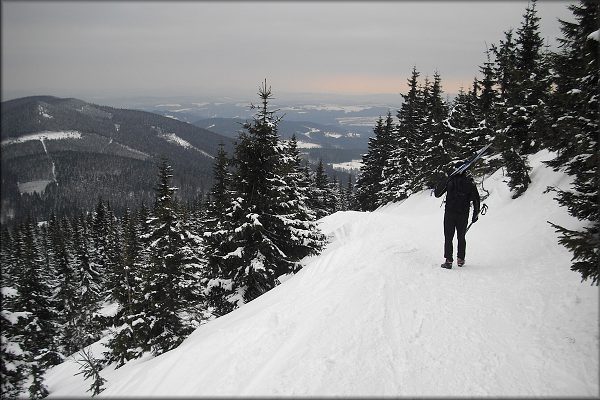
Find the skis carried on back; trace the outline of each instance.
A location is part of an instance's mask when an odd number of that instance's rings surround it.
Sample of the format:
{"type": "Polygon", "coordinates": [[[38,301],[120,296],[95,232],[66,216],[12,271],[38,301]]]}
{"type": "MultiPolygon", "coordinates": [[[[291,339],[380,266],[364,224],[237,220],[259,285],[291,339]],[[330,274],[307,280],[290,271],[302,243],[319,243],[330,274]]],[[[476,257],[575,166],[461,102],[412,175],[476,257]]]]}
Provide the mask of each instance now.
{"type": "Polygon", "coordinates": [[[491,145],[493,143],[489,143],[477,152],[469,159],[462,165],[454,170],[449,176],[450,177],[454,175],[459,174],[463,172],[469,168],[472,164],[480,158],[491,145]]]}

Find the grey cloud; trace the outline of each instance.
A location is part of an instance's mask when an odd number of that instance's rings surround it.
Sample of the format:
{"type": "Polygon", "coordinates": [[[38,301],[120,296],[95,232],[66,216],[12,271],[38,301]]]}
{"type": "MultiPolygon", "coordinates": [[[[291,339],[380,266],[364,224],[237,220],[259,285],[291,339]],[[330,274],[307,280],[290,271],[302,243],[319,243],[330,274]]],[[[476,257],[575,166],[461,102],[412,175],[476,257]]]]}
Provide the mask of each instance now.
{"type": "MultiPolygon", "coordinates": [[[[425,76],[438,69],[443,76],[471,81],[484,57],[485,45],[498,41],[506,29],[519,27],[527,2],[523,1],[497,2],[405,2],[211,2],[11,2],[2,3],[2,64],[3,94],[34,92],[41,89],[52,91],[116,91],[155,94],[166,92],[188,94],[198,90],[234,92],[244,86],[253,92],[257,79],[272,75],[286,91],[286,77],[291,77],[297,82],[320,78],[328,74],[382,74],[406,77],[415,63],[425,76]]],[[[538,6],[544,36],[553,42],[559,34],[557,18],[570,19],[566,2],[540,1],[538,6]]]]}

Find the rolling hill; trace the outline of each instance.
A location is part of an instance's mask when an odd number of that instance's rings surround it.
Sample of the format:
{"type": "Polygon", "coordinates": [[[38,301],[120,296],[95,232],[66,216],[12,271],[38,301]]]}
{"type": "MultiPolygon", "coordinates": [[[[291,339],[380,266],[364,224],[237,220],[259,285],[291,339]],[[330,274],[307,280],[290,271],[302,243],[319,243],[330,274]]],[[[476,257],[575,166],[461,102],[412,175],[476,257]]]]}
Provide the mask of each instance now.
{"type": "Polygon", "coordinates": [[[162,157],[168,158],[174,169],[174,185],[179,188],[178,195],[184,201],[192,201],[211,186],[213,158],[220,143],[224,143],[227,149],[231,150],[233,141],[229,138],[190,124],[148,112],[115,108],[93,104],[76,99],[47,96],[34,96],[2,102],[1,108],[2,224],[17,221],[31,213],[43,219],[52,211],[60,215],[91,209],[100,197],[109,201],[114,211],[121,212],[127,207],[137,207],[143,202],[150,206],[153,200],[158,161],[162,157]]]}

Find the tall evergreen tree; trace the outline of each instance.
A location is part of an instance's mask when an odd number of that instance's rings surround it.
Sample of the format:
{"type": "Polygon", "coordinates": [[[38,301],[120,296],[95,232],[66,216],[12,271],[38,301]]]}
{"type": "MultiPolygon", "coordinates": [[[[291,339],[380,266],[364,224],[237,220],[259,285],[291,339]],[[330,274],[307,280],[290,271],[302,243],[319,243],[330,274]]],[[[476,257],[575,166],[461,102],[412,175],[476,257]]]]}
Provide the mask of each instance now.
{"type": "MultiPolygon", "coordinates": [[[[122,270],[112,289],[112,298],[119,304],[119,309],[113,320],[114,328],[107,345],[109,351],[104,354],[105,360],[109,363],[116,362],[117,369],[129,360],[139,357],[143,354],[142,346],[144,342],[144,334],[139,332],[135,322],[143,315],[141,287],[144,262],[141,238],[141,225],[137,216],[126,210],[122,220],[122,255],[121,260],[122,270]]],[[[117,278],[116,273],[113,278],[117,278]]]]}
{"type": "Polygon", "coordinates": [[[336,202],[337,202],[336,195],[333,190],[326,172],[324,166],[322,159],[320,159],[317,165],[314,178],[314,187],[315,189],[309,199],[309,207],[314,210],[316,219],[320,219],[335,212],[336,202]]]}
{"type": "Polygon", "coordinates": [[[121,225],[109,205],[107,205],[106,214],[106,253],[104,257],[107,265],[105,284],[105,289],[108,300],[115,300],[117,291],[125,279],[125,267],[123,261],[123,234],[121,225]]]}
{"type": "Polygon", "coordinates": [[[368,152],[363,155],[361,168],[356,183],[356,200],[358,209],[365,211],[374,211],[381,203],[379,197],[382,187],[382,183],[383,171],[387,161],[390,158],[393,147],[393,139],[392,137],[395,126],[390,112],[388,112],[385,122],[380,116],[374,128],[374,137],[369,138],[368,152]]]}
{"type": "Polygon", "coordinates": [[[53,321],[55,317],[50,303],[51,293],[51,288],[43,276],[45,263],[35,223],[30,220],[22,225],[18,243],[19,249],[19,257],[16,261],[19,273],[18,280],[18,296],[15,306],[18,312],[28,316],[22,320],[18,326],[23,338],[22,346],[27,364],[31,382],[28,390],[31,398],[44,398],[49,394],[44,382],[44,374],[46,370],[52,363],[51,352],[54,334],[54,326],[53,321]]]}
{"type": "Polygon", "coordinates": [[[93,213],[89,214],[91,222],[87,226],[89,229],[90,237],[88,250],[89,250],[91,268],[98,273],[98,288],[101,301],[109,295],[108,290],[109,285],[107,281],[112,272],[112,268],[109,253],[109,237],[111,233],[109,229],[109,216],[107,204],[100,198],[93,213]]]}
{"type": "Polygon", "coordinates": [[[23,348],[23,334],[17,327],[23,326],[29,314],[17,312],[18,286],[17,277],[18,279],[17,261],[21,256],[17,245],[18,233],[15,235],[5,227],[2,226],[0,246],[0,260],[2,267],[2,274],[0,274],[0,304],[2,308],[0,315],[0,320],[2,328],[0,334],[0,373],[2,377],[0,389],[3,397],[10,399],[18,398],[22,393],[27,373],[26,353],[23,348]]]}
{"type": "Polygon", "coordinates": [[[479,67],[479,71],[482,76],[480,80],[477,80],[475,84],[481,91],[473,90],[475,96],[477,100],[477,108],[481,113],[477,121],[480,127],[489,129],[488,135],[493,135],[493,129],[496,123],[496,117],[494,113],[495,107],[498,102],[498,95],[494,71],[494,63],[491,59],[491,52],[486,49],[486,61],[479,67]]]}
{"type": "Polygon", "coordinates": [[[515,79],[518,89],[515,93],[518,100],[508,112],[515,117],[514,121],[518,128],[525,125],[526,129],[515,134],[521,138],[521,153],[530,154],[539,150],[547,135],[548,126],[546,122],[548,118],[547,109],[551,81],[549,67],[549,58],[544,49],[544,42],[539,31],[539,24],[540,18],[537,14],[536,5],[536,0],[531,0],[525,12],[521,26],[517,31],[517,36],[516,40],[517,48],[515,64],[515,79]]]}
{"type": "Polygon", "coordinates": [[[64,356],[72,354],[79,349],[80,344],[77,338],[78,326],[78,316],[80,312],[79,273],[75,266],[74,253],[72,242],[72,230],[69,222],[66,218],[59,220],[55,216],[51,216],[49,223],[48,230],[53,251],[54,265],[56,272],[56,277],[53,301],[57,312],[58,319],[57,321],[60,328],[58,337],[60,344],[60,348],[64,356]]]}
{"type": "Polygon", "coordinates": [[[563,36],[560,40],[560,51],[554,56],[554,68],[556,72],[556,89],[553,97],[554,133],[551,147],[559,153],[549,164],[556,169],[562,169],[574,177],[571,190],[561,190],[556,188],[558,204],[568,208],[570,214],[589,223],[580,231],[572,230],[553,224],[560,234],[559,242],[573,252],[573,262],[571,269],[580,273],[583,280],[589,279],[592,284],[598,285],[600,281],[599,267],[600,263],[600,147],[598,143],[598,136],[600,115],[598,98],[599,72],[598,66],[600,61],[598,49],[600,21],[600,5],[594,1],[580,1],[578,5],[569,6],[576,22],[560,21],[563,36]]]}
{"type": "Polygon", "coordinates": [[[26,377],[27,366],[22,345],[22,336],[17,328],[18,325],[22,325],[24,323],[18,319],[23,318],[22,314],[12,312],[9,305],[5,304],[11,301],[12,293],[4,290],[0,294],[0,298],[2,302],[2,311],[0,314],[0,320],[2,328],[0,335],[0,373],[2,377],[0,388],[3,398],[12,399],[18,398],[22,395],[23,387],[26,377]]]}
{"type": "Polygon", "coordinates": [[[278,119],[268,103],[272,97],[271,90],[265,83],[258,92],[262,103],[252,121],[245,124],[235,149],[232,189],[235,194],[230,207],[225,214],[227,232],[220,246],[217,261],[225,299],[233,308],[259,296],[276,285],[278,276],[298,270],[299,254],[307,255],[305,251],[311,251],[311,245],[298,246],[299,241],[318,242],[314,228],[306,217],[310,212],[303,207],[304,202],[294,177],[298,170],[296,157],[280,144],[277,132],[278,119]]]}
{"type": "Polygon", "coordinates": [[[434,80],[430,90],[426,90],[423,101],[423,112],[424,116],[421,127],[421,131],[429,136],[424,140],[425,147],[420,164],[417,170],[418,189],[423,186],[427,188],[434,188],[439,179],[443,178],[446,174],[448,165],[451,160],[455,138],[451,136],[444,122],[448,116],[448,107],[442,97],[443,91],[441,83],[441,77],[437,71],[434,75],[434,80]]]}
{"type": "Polygon", "coordinates": [[[147,328],[147,339],[143,345],[145,351],[151,350],[156,356],[177,346],[194,329],[195,321],[190,320],[187,310],[199,305],[201,300],[200,273],[204,267],[204,263],[197,252],[201,245],[195,235],[187,230],[178,213],[176,201],[174,195],[176,188],[171,187],[172,169],[164,158],[159,167],[159,181],[156,191],[155,205],[146,227],[147,231],[143,236],[148,253],[147,266],[144,271],[142,292],[143,314],[141,328],[147,328]]]}
{"type": "Polygon", "coordinates": [[[74,219],[72,223],[73,235],[73,263],[78,272],[79,302],[80,308],[76,327],[77,331],[75,340],[79,349],[96,341],[100,338],[101,330],[101,325],[95,316],[100,308],[102,297],[103,280],[100,272],[96,270],[96,265],[93,261],[90,253],[91,243],[91,235],[88,226],[88,219],[83,215],[74,219]]]}
{"type": "Polygon", "coordinates": [[[355,184],[353,182],[353,175],[349,173],[348,178],[348,179],[346,183],[346,187],[344,189],[344,193],[346,206],[346,210],[355,210],[356,208],[355,190],[354,188],[355,184]]]}
{"type": "Polygon", "coordinates": [[[422,93],[419,87],[418,78],[420,74],[414,66],[411,76],[408,80],[409,92],[402,94],[403,103],[397,115],[399,122],[397,129],[393,137],[393,150],[383,170],[382,188],[378,197],[383,204],[394,201],[399,201],[404,199],[414,192],[416,187],[415,180],[417,170],[416,167],[420,162],[421,153],[418,147],[424,137],[420,131],[423,110],[422,105],[422,93]]]}
{"type": "Polygon", "coordinates": [[[526,154],[522,154],[523,143],[528,140],[527,121],[520,113],[513,114],[520,103],[519,94],[520,89],[516,71],[517,49],[513,37],[513,32],[510,30],[505,33],[505,40],[500,42],[500,46],[493,46],[492,51],[495,56],[495,73],[500,92],[499,100],[497,104],[498,116],[496,128],[496,146],[500,149],[509,180],[508,184],[513,194],[513,198],[517,198],[526,191],[531,181],[529,175],[530,168],[528,164],[526,154]]]}
{"type": "MultiPolygon", "coordinates": [[[[279,192],[277,202],[278,206],[273,216],[278,220],[276,224],[280,229],[279,242],[278,246],[294,264],[290,272],[297,272],[301,267],[298,261],[307,256],[319,253],[323,246],[325,239],[315,223],[316,213],[309,207],[309,184],[302,170],[302,162],[295,135],[291,139],[278,147],[281,157],[281,173],[283,177],[283,186],[279,187],[279,192]]],[[[282,271],[287,274],[290,271],[282,271]]]]}
{"type": "Polygon", "coordinates": [[[204,235],[208,270],[205,294],[210,311],[216,315],[222,315],[231,311],[234,306],[225,299],[232,293],[232,284],[231,279],[223,279],[227,273],[221,260],[227,255],[228,251],[222,244],[229,238],[231,229],[232,216],[226,213],[234,198],[235,194],[232,190],[232,175],[230,169],[230,162],[224,149],[224,145],[220,145],[213,168],[213,185],[209,196],[210,200],[208,205],[204,223],[205,228],[204,235]]]}
{"type": "Polygon", "coordinates": [[[539,150],[542,144],[547,141],[548,101],[551,83],[547,56],[544,51],[544,44],[539,32],[539,18],[537,13],[535,0],[532,0],[526,9],[521,26],[517,31],[514,41],[511,31],[507,32],[501,46],[493,48],[496,58],[496,72],[501,91],[501,99],[498,117],[497,137],[509,179],[509,186],[513,192],[513,198],[518,197],[527,190],[530,180],[529,174],[530,168],[527,162],[527,155],[539,150]]]}

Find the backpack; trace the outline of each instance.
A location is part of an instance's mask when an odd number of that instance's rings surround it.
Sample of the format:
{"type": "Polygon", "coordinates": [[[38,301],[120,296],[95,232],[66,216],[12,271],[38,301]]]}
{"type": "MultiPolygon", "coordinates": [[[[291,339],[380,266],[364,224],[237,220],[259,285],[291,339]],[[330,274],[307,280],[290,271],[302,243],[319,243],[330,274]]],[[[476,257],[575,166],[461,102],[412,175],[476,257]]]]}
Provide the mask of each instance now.
{"type": "Polygon", "coordinates": [[[448,210],[460,213],[469,213],[470,203],[472,199],[472,192],[473,184],[472,180],[463,174],[458,174],[450,178],[447,185],[446,208],[448,210]]]}

